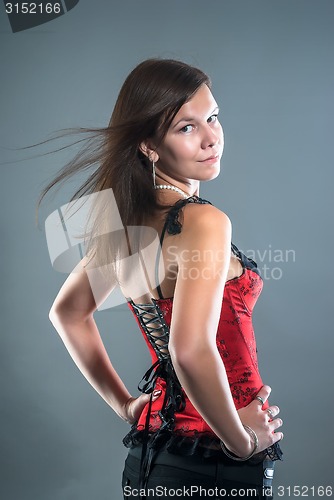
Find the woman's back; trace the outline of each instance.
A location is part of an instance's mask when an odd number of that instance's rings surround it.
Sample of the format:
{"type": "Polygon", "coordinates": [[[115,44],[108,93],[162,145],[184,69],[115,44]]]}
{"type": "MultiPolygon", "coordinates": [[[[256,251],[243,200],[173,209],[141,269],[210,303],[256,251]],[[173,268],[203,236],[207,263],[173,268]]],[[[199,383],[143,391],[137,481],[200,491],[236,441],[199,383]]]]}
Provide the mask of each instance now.
{"type": "MultiPolygon", "coordinates": [[[[134,296],[134,292],[136,276],[124,268],[129,264],[124,260],[124,267],[121,262],[119,268],[122,292],[125,297],[131,297],[134,302],[140,304],[150,302],[151,298],[156,299],[174,297],[180,259],[197,261],[204,258],[208,261],[214,258],[208,247],[205,255],[201,255],[194,249],[188,249],[184,234],[191,233],[194,222],[200,214],[212,220],[216,217],[218,221],[221,216],[227,217],[208,201],[197,196],[193,196],[186,199],[180,199],[170,208],[145,219],[144,226],[154,230],[156,237],[156,244],[153,248],[154,253],[150,253],[148,258],[144,258],[144,263],[148,276],[156,276],[156,287],[150,280],[146,280],[147,292],[139,296],[134,296]],[[130,277],[122,282],[122,275],[130,277]]],[[[244,270],[239,254],[233,250],[232,245],[227,274],[228,281],[240,276],[244,270]]],[[[138,243],[140,250],[147,248],[145,230],[142,234],[143,241],[138,243]]],[[[193,236],[200,241],[202,235],[197,233],[193,236]]],[[[153,232],[149,231],[151,239],[153,232]]]]}

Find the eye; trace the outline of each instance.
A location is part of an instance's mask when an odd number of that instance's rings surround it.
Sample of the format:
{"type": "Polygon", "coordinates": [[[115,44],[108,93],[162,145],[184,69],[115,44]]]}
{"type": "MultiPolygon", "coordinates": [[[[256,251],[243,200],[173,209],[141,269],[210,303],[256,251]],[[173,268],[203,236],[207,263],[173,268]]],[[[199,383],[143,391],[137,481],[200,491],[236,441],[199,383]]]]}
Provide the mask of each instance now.
{"type": "Polygon", "coordinates": [[[193,125],[187,125],[183,127],[180,130],[180,132],[187,133],[191,132],[193,129],[194,128],[193,125]]]}
{"type": "Polygon", "coordinates": [[[218,114],[215,114],[211,115],[208,119],[208,123],[213,123],[218,121],[218,114]]]}

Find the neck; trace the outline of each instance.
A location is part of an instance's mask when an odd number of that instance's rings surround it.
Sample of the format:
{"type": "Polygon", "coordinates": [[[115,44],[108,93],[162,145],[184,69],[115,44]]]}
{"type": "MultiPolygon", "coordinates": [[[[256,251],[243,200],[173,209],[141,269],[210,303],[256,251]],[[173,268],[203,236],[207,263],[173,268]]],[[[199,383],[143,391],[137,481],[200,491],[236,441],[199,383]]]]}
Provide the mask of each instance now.
{"type": "Polygon", "coordinates": [[[194,195],[199,196],[200,181],[198,180],[186,178],[185,179],[186,182],[181,182],[183,181],[177,182],[174,178],[170,176],[164,171],[160,169],[157,165],[155,170],[156,176],[156,184],[167,186],[165,185],[169,185],[174,186],[182,191],[189,197],[194,195]]]}
{"type": "Polygon", "coordinates": [[[179,194],[185,198],[185,199],[191,196],[191,195],[187,193],[180,188],[176,186],[169,184],[157,184],[154,186],[156,190],[166,190],[173,191],[179,194]]]}

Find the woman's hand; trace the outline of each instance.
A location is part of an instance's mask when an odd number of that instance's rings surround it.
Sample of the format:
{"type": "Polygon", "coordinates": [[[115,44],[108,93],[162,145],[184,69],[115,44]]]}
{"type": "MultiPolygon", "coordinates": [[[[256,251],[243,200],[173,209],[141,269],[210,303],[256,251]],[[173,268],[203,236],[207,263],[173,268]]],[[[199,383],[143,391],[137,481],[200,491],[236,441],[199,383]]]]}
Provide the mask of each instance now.
{"type": "Polygon", "coordinates": [[[254,400],[245,407],[238,410],[239,417],[244,425],[247,425],[253,429],[257,436],[259,441],[258,452],[265,450],[267,448],[283,438],[283,432],[275,432],[275,430],[282,426],[283,421],[279,418],[275,418],[279,413],[280,409],[276,406],[269,406],[264,411],[262,408],[262,402],[256,398],[261,398],[264,404],[265,404],[270,394],[271,390],[270,386],[264,385],[257,394],[254,400]]]}
{"type": "MultiPolygon", "coordinates": [[[[131,396],[125,404],[123,413],[122,418],[131,425],[135,423],[139,418],[144,408],[149,401],[151,394],[143,394],[136,398],[132,397],[131,396]]],[[[153,402],[157,400],[161,394],[161,390],[153,392],[152,400],[153,402]]]]}

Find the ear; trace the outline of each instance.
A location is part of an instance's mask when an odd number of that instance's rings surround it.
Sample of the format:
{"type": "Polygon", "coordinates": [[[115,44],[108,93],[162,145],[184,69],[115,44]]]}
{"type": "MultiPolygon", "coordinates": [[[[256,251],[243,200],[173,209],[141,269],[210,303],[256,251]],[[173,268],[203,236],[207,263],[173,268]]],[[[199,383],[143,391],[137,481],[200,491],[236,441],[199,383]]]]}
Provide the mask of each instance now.
{"type": "Polygon", "coordinates": [[[158,154],[155,150],[153,146],[150,142],[151,141],[144,141],[140,144],[139,148],[142,153],[150,160],[148,161],[155,162],[155,163],[159,160],[159,156],[158,154]]]}

